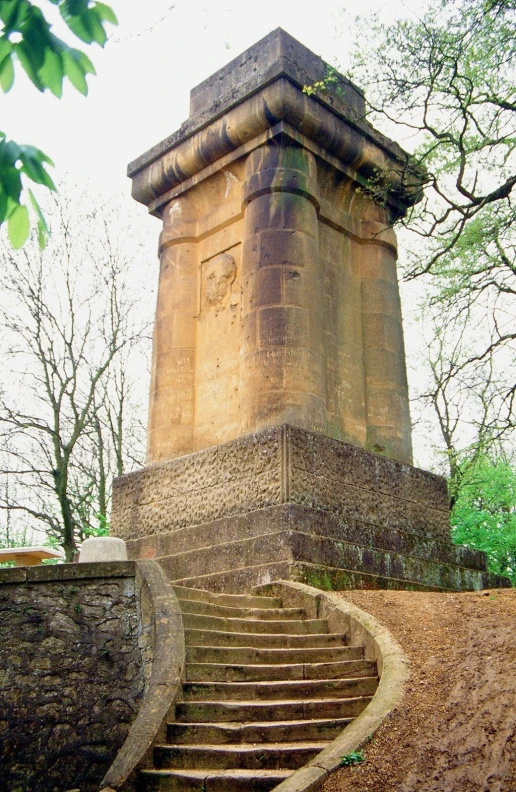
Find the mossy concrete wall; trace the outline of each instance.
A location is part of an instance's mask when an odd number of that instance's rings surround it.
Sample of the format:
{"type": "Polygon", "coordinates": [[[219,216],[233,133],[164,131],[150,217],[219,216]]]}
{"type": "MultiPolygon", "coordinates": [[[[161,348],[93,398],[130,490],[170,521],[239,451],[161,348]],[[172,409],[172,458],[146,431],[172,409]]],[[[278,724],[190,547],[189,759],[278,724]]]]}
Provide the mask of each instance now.
{"type": "Polygon", "coordinates": [[[143,619],[140,604],[140,586],[134,562],[98,564],[72,564],[0,570],[0,693],[2,701],[0,716],[0,788],[12,792],[60,792],[78,788],[83,792],[96,792],[104,775],[124,742],[138,710],[152,662],[151,621],[149,612],[143,619]]]}

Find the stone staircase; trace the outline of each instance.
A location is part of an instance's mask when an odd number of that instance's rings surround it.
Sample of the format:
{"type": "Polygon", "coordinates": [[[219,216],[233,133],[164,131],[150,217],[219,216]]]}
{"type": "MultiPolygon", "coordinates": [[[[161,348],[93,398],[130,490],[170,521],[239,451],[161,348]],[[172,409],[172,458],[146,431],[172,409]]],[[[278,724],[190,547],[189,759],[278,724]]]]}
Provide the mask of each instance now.
{"type": "Polygon", "coordinates": [[[221,594],[181,587],[174,587],[182,608],[187,650],[186,680],[183,686],[183,700],[176,703],[175,720],[167,725],[167,742],[154,747],[154,767],[139,771],[140,792],[265,792],[274,788],[323,750],[370,702],[378,683],[376,663],[363,658],[363,647],[346,646],[346,635],[330,633],[326,620],[309,618],[303,608],[283,608],[281,600],[271,597],[221,594]]]}

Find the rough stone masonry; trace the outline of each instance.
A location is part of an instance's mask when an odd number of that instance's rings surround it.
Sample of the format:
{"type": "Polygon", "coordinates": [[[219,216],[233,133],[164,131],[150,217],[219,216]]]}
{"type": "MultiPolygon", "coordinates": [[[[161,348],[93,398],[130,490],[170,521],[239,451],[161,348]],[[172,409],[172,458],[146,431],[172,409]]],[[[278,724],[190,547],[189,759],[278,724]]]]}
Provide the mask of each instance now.
{"type": "Polygon", "coordinates": [[[62,792],[80,787],[81,792],[97,792],[104,775],[126,738],[143,694],[151,649],[149,631],[141,614],[139,585],[136,580],[134,565],[118,563],[20,567],[0,571],[0,789],[12,792],[62,792]]]}
{"type": "Polygon", "coordinates": [[[131,554],[159,558],[171,579],[206,588],[242,589],[283,576],[327,586],[459,589],[486,585],[485,556],[450,547],[445,480],[412,467],[411,435],[402,323],[396,269],[396,238],[391,226],[418,197],[417,187],[406,184],[407,154],[364,121],[364,94],[340,74],[324,92],[309,96],[302,88],[324,79],[328,68],[323,61],[279,28],[192,90],[190,116],[180,129],[128,166],[135,198],[161,219],[159,287],[154,334],[147,469],[117,480],[113,502],[113,530],[128,541],[131,554]],[[369,185],[379,177],[388,186],[381,204],[372,199],[369,185]]]}

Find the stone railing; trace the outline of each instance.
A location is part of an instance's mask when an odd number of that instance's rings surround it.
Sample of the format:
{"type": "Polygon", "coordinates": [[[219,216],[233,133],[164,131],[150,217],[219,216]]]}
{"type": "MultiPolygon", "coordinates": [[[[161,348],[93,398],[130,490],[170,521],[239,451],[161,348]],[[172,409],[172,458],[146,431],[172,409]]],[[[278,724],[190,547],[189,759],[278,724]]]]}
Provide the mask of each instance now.
{"type": "Polygon", "coordinates": [[[131,727],[125,742],[102,781],[102,792],[127,791],[136,789],[136,776],[138,768],[151,758],[152,746],[156,740],[164,741],[167,715],[181,686],[185,667],[185,650],[184,633],[180,606],[172,588],[159,565],[153,561],[137,561],[136,566],[141,582],[142,623],[152,627],[151,651],[153,659],[151,671],[139,712],[131,727]]]}
{"type": "Polygon", "coordinates": [[[283,607],[303,607],[310,618],[327,618],[330,631],[347,634],[349,646],[363,646],[365,658],[376,661],[380,683],[372,700],[365,710],[347,726],[335,740],[312,760],[275,788],[274,792],[316,792],[330,773],[342,766],[342,757],[365,746],[379,727],[402,701],[404,686],[409,676],[408,659],[388,630],[373,617],[338,595],[318,590],[306,585],[289,581],[280,582],[256,587],[252,592],[281,597],[283,607]]]}

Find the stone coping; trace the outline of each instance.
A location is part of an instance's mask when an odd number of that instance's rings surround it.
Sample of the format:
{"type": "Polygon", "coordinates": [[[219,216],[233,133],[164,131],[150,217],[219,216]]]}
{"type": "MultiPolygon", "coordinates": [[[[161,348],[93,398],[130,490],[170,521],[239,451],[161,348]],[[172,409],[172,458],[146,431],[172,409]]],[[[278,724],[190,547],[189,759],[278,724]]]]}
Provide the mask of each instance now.
{"type": "Polygon", "coordinates": [[[402,701],[405,684],[409,678],[408,659],[401,647],[386,628],[379,623],[374,617],[337,595],[319,590],[303,584],[287,581],[279,581],[268,585],[255,587],[252,592],[282,596],[284,606],[290,606],[294,603],[308,605],[313,618],[329,618],[332,629],[348,632],[350,638],[349,645],[364,645],[366,658],[377,660],[380,683],[372,700],[363,712],[347,726],[335,740],[312,760],[274,788],[274,792],[316,792],[330,773],[340,768],[342,757],[365,746],[377,730],[402,701]]]}
{"type": "Polygon", "coordinates": [[[103,779],[101,786],[102,792],[112,792],[120,790],[131,790],[135,788],[137,771],[149,756],[155,741],[164,737],[166,717],[182,685],[185,666],[185,645],[183,624],[180,606],[176,596],[162,569],[156,561],[147,560],[134,562],[137,574],[146,588],[150,598],[151,617],[154,629],[153,641],[154,655],[151,676],[138,713],[131,726],[128,736],[103,779]]]}
{"type": "MultiPolygon", "coordinates": [[[[163,197],[171,190],[234,151],[239,158],[249,152],[245,148],[263,133],[273,130],[280,121],[291,125],[308,139],[317,142],[326,153],[336,158],[342,166],[349,170],[349,177],[364,185],[380,169],[387,172],[392,182],[388,200],[401,214],[405,214],[409,206],[421,199],[421,193],[418,181],[407,177],[406,164],[408,157],[399,147],[382,137],[366,124],[358,122],[305,94],[285,77],[279,76],[219,116],[200,124],[197,117],[188,120],[179,130],[150,152],[131,164],[128,173],[133,182],[132,191],[133,198],[149,207],[152,212],[159,216],[162,210],[161,202],[157,205],[154,200],[163,197]]],[[[278,136],[285,137],[286,131],[282,129],[278,136]]]]}

